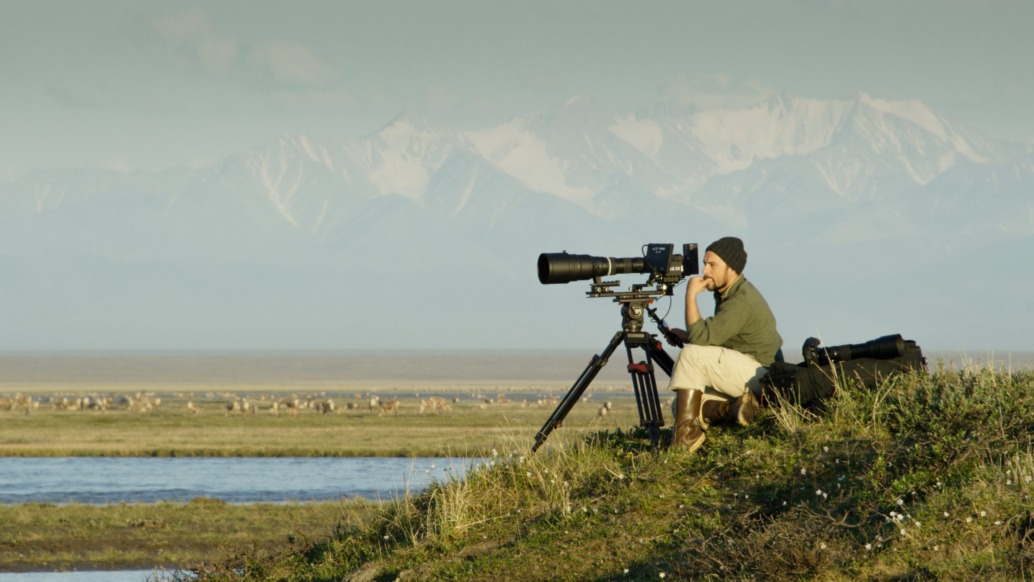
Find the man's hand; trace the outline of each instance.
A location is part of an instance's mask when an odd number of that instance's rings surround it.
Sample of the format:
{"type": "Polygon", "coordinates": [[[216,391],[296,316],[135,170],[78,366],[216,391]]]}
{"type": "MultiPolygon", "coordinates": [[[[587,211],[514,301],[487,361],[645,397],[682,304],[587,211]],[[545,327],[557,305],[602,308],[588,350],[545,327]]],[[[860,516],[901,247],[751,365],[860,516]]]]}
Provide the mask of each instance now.
{"type": "Polygon", "coordinates": [[[696,299],[700,292],[707,290],[713,290],[714,286],[714,281],[710,277],[705,278],[698,276],[694,276],[689,279],[686,291],[685,302],[686,306],[686,323],[687,329],[691,328],[695,323],[701,319],[701,315],[696,299]]]}
{"type": "Polygon", "coordinates": [[[694,297],[704,290],[713,291],[713,282],[712,280],[697,276],[693,276],[688,280],[687,294],[694,297]]]}
{"type": "Polygon", "coordinates": [[[688,341],[688,333],[684,330],[677,328],[670,328],[665,336],[668,344],[674,347],[683,347],[688,341]]]}

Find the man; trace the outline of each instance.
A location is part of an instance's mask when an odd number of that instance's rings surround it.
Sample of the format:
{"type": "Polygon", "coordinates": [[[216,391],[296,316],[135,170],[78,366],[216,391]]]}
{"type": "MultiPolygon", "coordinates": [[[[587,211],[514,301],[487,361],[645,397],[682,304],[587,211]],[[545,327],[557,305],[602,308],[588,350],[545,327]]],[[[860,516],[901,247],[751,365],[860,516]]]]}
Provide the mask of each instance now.
{"type": "Polygon", "coordinates": [[[752,421],[759,409],[760,381],[774,361],[781,358],[781,338],[776,329],[776,321],[766,301],[754,286],[742,275],[747,256],[742,241],[734,237],[724,237],[714,242],[706,249],[702,276],[689,278],[686,294],[686,330],[672,328],[669,341],[680,340],[684,345],[674,368],[669,386],[677,394],[674,405],[675,433],[672,446],[684,447],[690,452],[696,451],[705,441],[707,427],[720,420],[733,420],[745,425],[752,421]],[[714,317],[702,318],[696,297],[704,290],[713,291],[716,305],[714,317]]]}

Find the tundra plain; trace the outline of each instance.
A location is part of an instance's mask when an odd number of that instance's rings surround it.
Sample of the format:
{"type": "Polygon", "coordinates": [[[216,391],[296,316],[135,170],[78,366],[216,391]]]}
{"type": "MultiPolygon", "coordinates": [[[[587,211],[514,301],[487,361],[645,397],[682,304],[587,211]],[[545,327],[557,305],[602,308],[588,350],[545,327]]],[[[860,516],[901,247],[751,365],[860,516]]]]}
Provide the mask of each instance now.
{"type": "MultiPolygon", "coordinates": [[[[497,453],[522,459],[539,428],[591,358],[591,353],[464,354],[415,352],[398,354],[0,354],[0,456],[176,456],[488,456],[497,453]],[[445,404],[428,410],[429,401],[445,404]]],[[[347,499],[326,503],[233,505],[199,498],[187,504],[168,503],[103,506],[28,504],[0,506],[0,571],[193,566],[238,555],[251,562],[270,552],[278,553],[366,528],[385,510],[367,501],[347,499]]],[[[609,363],[572,410],[563,428],[553,433],[547,449],[579,441],[582,436],[621,434],[638,423],[623,359],[609,363]]],[[[978,370],[1029,368],[1029,355],[930,356],[931,366],[950,387],[970,378],[1027,387],[1026,376],[985,375],[978,370]]],[[[762,439],[789,417],[777,416],[748,433],[762,439]]],[[[654,456],[636,454],[633,463],[650,463],[654,456]]],[[[738,438],[735,433],[717,433],[718,442],[738,438]]],[[[658,374],[663,399],[666,376],[658,374]]],[[[819,431],[827,421],[812,425],[819,431]]],[[[537,456],[553,458],[547,450],[537,456]]]]}

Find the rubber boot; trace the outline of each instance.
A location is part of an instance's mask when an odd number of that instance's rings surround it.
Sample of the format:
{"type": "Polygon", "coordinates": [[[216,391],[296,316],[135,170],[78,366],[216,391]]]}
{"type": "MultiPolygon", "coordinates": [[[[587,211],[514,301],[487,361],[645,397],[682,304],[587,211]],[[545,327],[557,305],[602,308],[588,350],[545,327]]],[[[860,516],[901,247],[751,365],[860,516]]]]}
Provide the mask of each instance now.
{"type": "Polygon", "coordinates": [[[718,424],[729,419],[729,411],[731,404],[728,398],[711,395],[705,393],[702,397],[701,416],[702,426],[706,429],[710,428],[713,424],[718,424]]]}
{"type": "Polygon", "coordinates": [[[702,400],[702,393],[698,390],[676,390],[675,416],[676,420],[672,447],[685,448],[687,452],[692,453],[701,447],[705,440],[706,436],[705,430],[701,424],[700,419],[702,400]]]}
{"type": "Polygon", "coordinates": [[[751,391],[747,390],[743,395],[732,402],[728,409],[726,416],[728,420],[734,421],[742,426],[747,426],[752,423],[761,412],[760,406],[756,398],[751,391]]]}

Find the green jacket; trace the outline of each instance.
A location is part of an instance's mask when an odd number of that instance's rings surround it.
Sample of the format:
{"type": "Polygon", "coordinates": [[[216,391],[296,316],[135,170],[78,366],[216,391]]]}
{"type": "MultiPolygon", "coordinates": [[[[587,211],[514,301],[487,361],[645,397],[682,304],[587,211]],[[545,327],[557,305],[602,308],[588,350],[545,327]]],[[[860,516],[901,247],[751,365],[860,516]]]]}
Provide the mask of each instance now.
{"type": "Polygon", "coordinates": [[[702,318],[692,325],[688,331],[689,343],[697,345],[713,345],[735,350],[753,357],[764,366],[770,366],[775,360],[777,351],[781,348],[782,339],[777,331],[775,318],[767,303],[758,290],[741,275],[723,296],[715,292],[716,307],[714,317],[702,318]]]}

